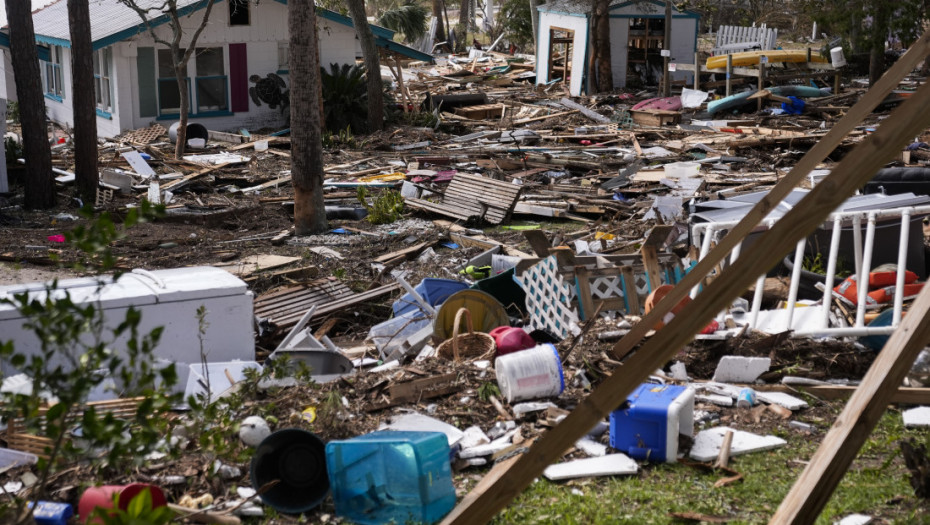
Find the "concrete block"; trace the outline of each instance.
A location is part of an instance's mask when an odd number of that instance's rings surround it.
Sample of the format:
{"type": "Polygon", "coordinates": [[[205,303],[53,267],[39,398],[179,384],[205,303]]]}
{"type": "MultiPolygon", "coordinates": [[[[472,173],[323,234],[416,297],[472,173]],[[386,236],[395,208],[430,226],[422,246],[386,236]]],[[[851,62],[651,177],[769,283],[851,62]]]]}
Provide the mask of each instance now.
{"type": "Polygon", "coordinates": [[[548,479],[553,481],[583,477],[636,474],[638,470],[638,466],[636,462],[624,454],[618,453],[604,456],[577,460],[551,465],[545,469],[543,475],[548,479]]]}
{"type": "Polygon", "coordinates": [[[756,396],[759,401],[771,404],[775,404],[789,409],[794,411],[809,407],[808,403],[801,399],[785,393],[777,392],[763,392],[757,391],[756,396]]]}
{"type": "Polygon", "coordinates": [[[902,415],[905,427],[930,427],[930,406],[923,406],[903,411],[902,415]]]}
{"type": "Polygon", "coordinates": [[[724,395],[710,394],[704,395],[695,395],[695,402],[703,402],[713,404],[718,406],[729,407],[733,406],[733,401],[732,397],[724,395]]]}
{"type": "Polygon", "coordinates": [[[702,431],[697,435],[690,454],[691,458],[697,461],[711,461],[717,457],[722,443],[727,431],[734,431],[730,454],[731,457],[757,451],[768,450],[781,447],[787,444],[786,440],[773,436],[762,436],[747,432],[732,429],[728,427],[718,427],[702,431]]]}
{"type": "Polygon", "coordinates": [[[771,358],[732,356],[723,356],[719,362],[712,381],[736,383],[750,383],[755,381],[760,375],[769,370],[771,362],[771,358]]]}

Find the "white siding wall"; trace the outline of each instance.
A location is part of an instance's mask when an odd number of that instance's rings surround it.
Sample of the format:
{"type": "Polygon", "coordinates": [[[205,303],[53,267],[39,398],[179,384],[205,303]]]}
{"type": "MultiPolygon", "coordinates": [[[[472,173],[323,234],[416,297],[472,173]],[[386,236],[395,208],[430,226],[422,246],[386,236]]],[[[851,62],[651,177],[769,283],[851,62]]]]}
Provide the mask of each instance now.
{"type": "Polygon", "coordinates": [[[589,23],[587,18],[583,16],[573,16],[540,11],[537,59],[537,84],[545,84],[549,79],[548,60],[550,51],[549,32],[552,27],[574,30],[574,41],[572,45],[572,68],[570,82],[570,93],[574,96],[580,95],[583,87],[582,82],[586,66],[585,59],[588,40],[588,33],[589,23]]]}
{"type": "MultiPolygon", "coordinates": [[[[198,40],[197,47],[223,47],[226,54],[226,74],[229,75],[228,43],[246,43],[248,74],[262,77],[278,71],[278,44],[288,41],[287,6],[269,0],[252,7],[250,26],[228,26],[228,6],[224,1],[215,4],[208,24],[198,40]]],[[[136,61],[139,47],[159,47],[146,31],[113,46],[113,67],[112,71],[113,107],[111,119],[97,118],[98,136],[111,138],[129,130],[145,127],[156,121],[153,117],[141,117],[138,102],[139,81],[136,61]]],[[[360,49],[353,28],[318,17],[320,42],[320,63],[328,68],[330,63],[355,63],[355,58],[360,49]]],[[[227,131],[242,128],[254,129],[282,127],[288,115],[281,113],[280,108],[271,109],[264,103],[259,107],[250,99],[248,112],[239,112],[234,115],[193,119],[212,130],[227,131]]],[[[64,49],[62,71],[64,95],[62,104],[46,98],[49,117],[58,122],[73,126],[70,63],[70,49],[64,49]]],[[[199,11],[181,20],[185,35],[191,35],[199,24],[204,11],[199,11]]],[[[161,38],[170,40],[171,30],[166,24],[156,29],[156,33],[161,38]]],[[[194,77],[194,58],[189,63],[190,76],[194,77]]],[[[12,73],[6,76],[8,84],[13,88],[12,73]]],[[[4,54],[4,65],[9,66],[8,50],[4,54]]],[[[167,128],[173,121],[158,121],[167,128]]],[[[286,82],[288,75],[282,75],[286,82]]]]}
{"type": "Polygon", "coordinates": [[[14,101],[18,100],[16,92],[10,53],[9,49],[0,49],[0,54],[2,54],[2,59],[0,59],[0,73],[3,79],[0,83],[0,97],[9,101],[14,101]]]}

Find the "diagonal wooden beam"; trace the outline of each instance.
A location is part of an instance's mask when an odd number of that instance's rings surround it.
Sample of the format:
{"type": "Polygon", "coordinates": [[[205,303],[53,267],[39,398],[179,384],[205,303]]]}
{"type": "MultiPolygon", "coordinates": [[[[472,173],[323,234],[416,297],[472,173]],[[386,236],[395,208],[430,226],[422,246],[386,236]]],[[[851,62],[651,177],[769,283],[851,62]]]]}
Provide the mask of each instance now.
{"type": "MultiPolygon", "coordinates": [[[[641,381],[670,358],[719,311],[747,288],[759,274],[772,266],[800,240],[813,232],[839,204],[865,183],[909,141],[930,123],[930,113],[924,110],[930,102],[930,86],[925,84],[886,120],[876,132],[847,155],[837,168],[767,232],[734,263],[709,285],[670,322],[586,398],[556,427],[545,434],[502,475],[481,494],[471,495],[443,521],[447,524],[470,524],[487,522],[589,429],[617,407],[641,381]]],[[[681,298],[692,285],[681,283],[674,290],[681,290],[681,298]]],[[[924,34],[921,46],[926,51],[930,42],[930,35],[924,34]]],[[[654,325],[647,315],[638,325],[654,325]]],[[[727,253],[733,246],[715,249],[727,253]]],[[[677,300],[666,297],[665,301],[676,304],[677,300]]],[[[693,273],[701,274],[700,265],[693,273]]]]}
{"type": "Polygon", "coordinates": [[[927,318],[930,307],[930,286],[926,286],[909,310],[906,318],[893,333],[824,439],[813,457],[777,510],[769,524],[809,524],[815,522],[862,446],[875,427],[920,351],[930,342],[930,323],[927,318]]]}
{"type": "MultiPolygon", "coordinates": [[[[821,140],[817,142],[784,178],[740,221],[696,267],[687,273],[679,284],[621,340],[614,346],[613,353],[616,358],[623,359],[664,316],[675,305],[707,276],[762,220],[771,211],[825,158],[832,153],[836,146],[897,87],[900,80],[914,69],[930,52],[930,30],[923,35],[849,111],[821,140]]],[[[765,268],[758,273],[769,270],[765,268]]]]}

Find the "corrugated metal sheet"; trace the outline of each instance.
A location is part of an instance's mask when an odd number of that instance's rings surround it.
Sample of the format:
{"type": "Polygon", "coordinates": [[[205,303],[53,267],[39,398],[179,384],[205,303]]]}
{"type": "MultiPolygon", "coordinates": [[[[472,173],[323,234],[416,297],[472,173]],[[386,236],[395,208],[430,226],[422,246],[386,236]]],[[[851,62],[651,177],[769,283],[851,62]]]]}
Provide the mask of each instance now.
{"type": "MultiPolygon", "coordinates": [[[[92,41],[97,41],[140,25],[141,21],[139,16],[134,10],[115,0],[89,0],[92,41]]],[[[70,41],[67,7],[67,0],[60,0],[33,13],[34,30],[38,40],[44,37],[66,41],[70,41]]],[[[136,0],[139,7],[149,8],[162,4],[162,0],[136,0]]],[[[203,0],[177,0],[178,8],[186,7],[203,0]]],[[[159,15],[154,11],[149,18],[154,19],[159,15]]]]}

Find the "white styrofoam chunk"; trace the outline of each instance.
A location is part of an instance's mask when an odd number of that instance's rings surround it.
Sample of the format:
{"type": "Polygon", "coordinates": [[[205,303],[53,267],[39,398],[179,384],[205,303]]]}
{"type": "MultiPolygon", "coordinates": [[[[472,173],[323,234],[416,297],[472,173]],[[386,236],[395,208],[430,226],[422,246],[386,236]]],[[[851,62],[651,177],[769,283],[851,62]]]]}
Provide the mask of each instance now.
{"type": "Polygon", "coordinates": [[[575,446],[589,456],[594,457],[601,457],[606,455],[607,451],[607,446],[603,444],[586,437],[576,441],[575,446]]]}
{"type": "Polygon", "coordinates": [[[704,395],[696,395],[695,398],[696,401],[708,403],[713,404],[719,406],[728,407],[733,406],[733,399],[729,396],[713,394],[708,394],[704,395]]]}
{"type": "Polygon", "coordinates": [[[691,458],[697,461],[710,461],[717,457],[725,435],[729,431],[734,431],[730,454],[731,457],[752,452],[774,449],[786,445],[786,440],[773,436],[762,436],[747,432],[732,429],[728,427],[717,427],[699,432],[695,439],[690,455],[691,458]]]}
{"type": "Polygon", "coordinates": [[[618,453],[600,457],[588,458],[552,465],[545,469],[543,475],[548,479],[553,481],[583,477],[615,475],[634,474],[639,470],[636,462],[624,454],[618,453]]]}
{"type": "Polygon", "coordinates": [[[756,396],[759,401],[771,404],[775,404],[789,409],[794,411],[809,407],[808,403],[801,399],[790,395],[790,394],[778,392],[760,392],[756,391],[756,396]]]}
{"type": "Polygon", "coordinates": [[[930,427],[930,406],[922,406],[903,411],[902,414],[905,427],[930,427]]]}
{"type": "Polygon", "coordinates": [[[392,417],[390,424],[383,424],[379,427],[379,431],[383,429],[401,431],[431,431],[444,433],[447,437],[450,447],[454,445],[462,439],[464,435],[462,431],[455,427],[437,419],[418,413],[411,413],[392,417]]]}
{"type": "Polygon", "coordinates": [[[463,437],[459,442],[461,448],[465,449],[490,443],[490,439],[479,426],[472,426],[465,429],[463,437]]]}
{"type": "Polygon", "coordinates": [[[750,383],[756,380],[760,375],[769,370],[771,363],[771,358],[734,356],[723,356],[720,360],[714,375],[713,381],[722,382],[745,383],[750,383]]]}
{"type": "Polygon", "coordinates": [[[833,523],[836,525],[866,525],[872,522],[873,518],[869,516],[861,514],[853,514],[833,523]]]}

